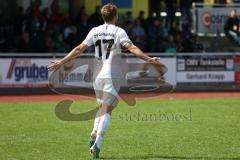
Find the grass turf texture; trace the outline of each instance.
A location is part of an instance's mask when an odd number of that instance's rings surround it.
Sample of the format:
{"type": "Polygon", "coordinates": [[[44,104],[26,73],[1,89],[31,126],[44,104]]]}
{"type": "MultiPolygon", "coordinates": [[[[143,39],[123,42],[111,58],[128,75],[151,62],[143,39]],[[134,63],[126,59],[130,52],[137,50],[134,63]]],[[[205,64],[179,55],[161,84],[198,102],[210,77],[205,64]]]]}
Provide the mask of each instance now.
{"type": "MultiPolygon", "coordinates": [[[[113,113],[109,129],[102,144],[102,148],[101,155],[102,159],[120,159],[124,160],[159,159],[240,159],[240,99],[164,99],[160,100],[139,100],[134,108],[127,107],[122,101],[113,113]],[[157,115],[157,119],[149,116],[154,114],[157,115]],[[159,113],[166,117],[159,117],[159,113]]],[[[54,113],[54,108],[56,103],[48,102],[42,103],[0,103],[0,160],[86,160],[90,158],[87,140],[92,128],[93,120],[84,122],[65,122],[58,119],[54,113]]],[[[86,110],[95,105],[94,101],[76,101],[71,109],[75,113],[86,110]]]]}

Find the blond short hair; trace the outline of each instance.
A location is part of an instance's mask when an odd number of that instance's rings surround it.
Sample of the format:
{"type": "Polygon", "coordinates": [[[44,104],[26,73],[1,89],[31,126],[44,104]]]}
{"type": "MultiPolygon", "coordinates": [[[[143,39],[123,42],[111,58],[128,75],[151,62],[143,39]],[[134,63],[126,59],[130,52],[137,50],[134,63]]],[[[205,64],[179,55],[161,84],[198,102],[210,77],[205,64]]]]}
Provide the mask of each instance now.
{"type": "Polygon", "coordinates": [[[110,22],[114,20],[114,19],[117,15],[117,6],[111,3],[107,3],[109,4],[104,5],[101,10],[102,17],[105,22],[110,22]]]}

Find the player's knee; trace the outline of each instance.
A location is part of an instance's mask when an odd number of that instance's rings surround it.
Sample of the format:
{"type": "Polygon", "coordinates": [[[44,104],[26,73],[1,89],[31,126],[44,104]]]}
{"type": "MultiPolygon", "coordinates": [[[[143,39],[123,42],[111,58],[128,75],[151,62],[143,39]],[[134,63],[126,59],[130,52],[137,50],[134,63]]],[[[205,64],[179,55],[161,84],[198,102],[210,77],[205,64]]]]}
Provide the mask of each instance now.
{"type": "Polygon", "coordinates": [[[106,114],[107,113],[111,115],[111,113],[114,107],[109,105],[104,105],[101,107],[102,113],[102,114],[106,114]]]}
{"type": "Polygon", "coordinates": [[[101,108],[102,104],[100,104],[96,107],[99,109],[101,108]]]}

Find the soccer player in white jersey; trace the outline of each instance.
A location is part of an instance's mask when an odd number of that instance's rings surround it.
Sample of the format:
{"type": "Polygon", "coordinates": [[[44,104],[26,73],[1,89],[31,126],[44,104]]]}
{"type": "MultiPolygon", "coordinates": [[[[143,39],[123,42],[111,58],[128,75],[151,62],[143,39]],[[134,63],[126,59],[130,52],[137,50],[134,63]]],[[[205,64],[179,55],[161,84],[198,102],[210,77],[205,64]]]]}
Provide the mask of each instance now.
{"type": "Polygon", "coordinates": [[[116,105],[117,99],[117,95],[120,88],[120,83],[121,79],[118,77],[122,77],[120,62],[121,54],[121,49],[123,48],[149,63],[155,65],[161,64],[158,57],[154,57],[152,58],[143,53],[138,47],[134,45],[128,37],[125,31],[121,28],[115,25],[117,21],[117,7],[113,4],[110,3],[103,6],[101,10],[102,17],[105,23],[104,24],[94,28],[89,32],[85,40],[78,46],[73,49],[67,56],[60,60],[56,60],[48,67],[49,71],[55,71],[66,63],[83,53],[84,50],[93,45],[95,46],[95,52],[96,66],[101,62],[100,68],[95,69],[95,73],[96,73],[93,84],[96,95],[97,101],[99,105],[99,109],[95,117],[93,130],[90,137],[90,151],[95,159],[99,157],[99,155],[101,142],[106,131],[109,125],[110,118],[111,112],[116,105]]]}

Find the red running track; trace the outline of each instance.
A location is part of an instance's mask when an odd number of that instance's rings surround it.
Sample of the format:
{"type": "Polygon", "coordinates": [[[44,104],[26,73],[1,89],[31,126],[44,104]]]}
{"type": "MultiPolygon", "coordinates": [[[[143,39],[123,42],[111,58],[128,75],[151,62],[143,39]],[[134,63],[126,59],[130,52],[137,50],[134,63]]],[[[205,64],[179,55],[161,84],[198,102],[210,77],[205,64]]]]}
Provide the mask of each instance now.
{"type": "MultiPolygon", "coordinates": [[[[95,100],[94,95],[83,96],[73,95],[58,95],[53,94],[49,95],[6,95],[0,96],[0,102],[54,102],[68,99],[75,100],[95,100]]],[[[137,97],[141,97],[141,99],[145,99],[143,98],[150,99],[178,99],[197,98],[240,98],[240,92],[177,92],[175,93],[169,93],[158,96],[153,97],[149,94],[140,94],[139,93],[137,97]],[[145,98],[147,97],[151,97],[152,98],[145,98]]],[[[130,98],[136,96],[133,94],[123,94],[123,96],[130,98]]]]}

